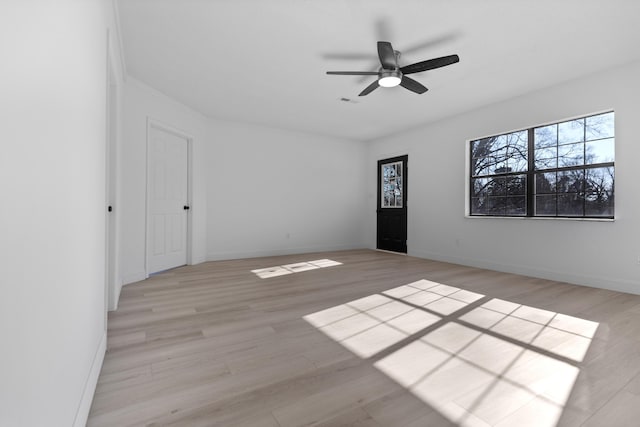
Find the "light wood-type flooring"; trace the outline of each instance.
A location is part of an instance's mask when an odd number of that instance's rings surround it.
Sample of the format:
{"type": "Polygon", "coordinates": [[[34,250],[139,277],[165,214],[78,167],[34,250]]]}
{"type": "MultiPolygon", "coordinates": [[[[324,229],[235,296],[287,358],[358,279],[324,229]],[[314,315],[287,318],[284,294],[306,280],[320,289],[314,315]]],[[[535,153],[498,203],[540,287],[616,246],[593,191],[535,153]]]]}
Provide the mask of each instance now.
{"type": "Polygon", "coordinates": [[[252,426],[279,427],[302,426],[536,426],[640,426],[640,296],[367,250],[359,250],[215,262],[177,268],[123,288],[118,310],[109,315],[108,347],[89,418],[88,426],[252,426]]]}

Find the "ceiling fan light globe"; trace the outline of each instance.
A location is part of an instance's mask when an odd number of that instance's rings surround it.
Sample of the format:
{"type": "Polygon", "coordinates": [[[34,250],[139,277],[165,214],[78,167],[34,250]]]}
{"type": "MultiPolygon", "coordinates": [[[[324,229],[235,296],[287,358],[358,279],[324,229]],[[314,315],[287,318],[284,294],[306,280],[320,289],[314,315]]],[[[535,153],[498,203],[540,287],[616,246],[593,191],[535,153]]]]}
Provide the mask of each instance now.
{"type": "Polygon", "coordinates": [[[392,76],[386,76],[382,77],[378,80],[378,84],[383,87],[394,87],[399,85],[401,81],[401,77],[390,75],[392,76]]]}

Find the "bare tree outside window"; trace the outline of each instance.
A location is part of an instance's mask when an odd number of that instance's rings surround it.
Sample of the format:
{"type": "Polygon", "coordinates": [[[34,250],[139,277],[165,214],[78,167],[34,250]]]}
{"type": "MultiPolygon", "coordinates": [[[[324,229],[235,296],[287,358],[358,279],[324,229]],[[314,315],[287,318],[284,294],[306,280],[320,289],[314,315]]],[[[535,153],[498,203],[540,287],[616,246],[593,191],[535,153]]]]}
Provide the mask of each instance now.
{"type": "Polygon", "coordinates": [[[528,162],[528,136],[526,130],[513,133],[490,137],[475,141],[471,145],[472,193],[472,212],[484,215],[510,216],[514,215],[519,216],[526,215],[526,174],[528,162]]]}
{"type": "Polygon", "coordinates": [[[490,216],[534,216],[614,218],[614,157],[615,152],[614,113],[610,112],[480,139],[470,142],[470,171],[471,215],[490,216]]]}

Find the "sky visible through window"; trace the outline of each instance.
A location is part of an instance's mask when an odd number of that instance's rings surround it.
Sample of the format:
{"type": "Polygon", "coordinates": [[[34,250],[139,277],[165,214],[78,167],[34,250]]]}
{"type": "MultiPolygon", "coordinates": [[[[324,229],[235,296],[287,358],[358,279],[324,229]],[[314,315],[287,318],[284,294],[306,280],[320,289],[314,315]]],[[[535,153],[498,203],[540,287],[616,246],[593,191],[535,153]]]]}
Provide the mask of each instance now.
{"type": "Polygon", "coordinates": [[[496,216],[542,216],[612,218],[614,214],[615,137],[614,112],[609,112],[474,140],[470,144],[470,214],[496,216]]]}

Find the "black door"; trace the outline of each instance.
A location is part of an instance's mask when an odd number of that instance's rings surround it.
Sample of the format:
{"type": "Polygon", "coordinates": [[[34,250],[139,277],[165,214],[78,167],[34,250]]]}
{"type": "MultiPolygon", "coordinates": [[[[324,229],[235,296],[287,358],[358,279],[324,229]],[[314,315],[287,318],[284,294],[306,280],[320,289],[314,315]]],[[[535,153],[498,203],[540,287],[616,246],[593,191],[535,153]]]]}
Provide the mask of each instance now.
{"type": "Polygon", "coordinates": [[[377,233],[377,249],[407,253],[407,169],[408,155],[392,158],[378,161],[377,233]]]}

